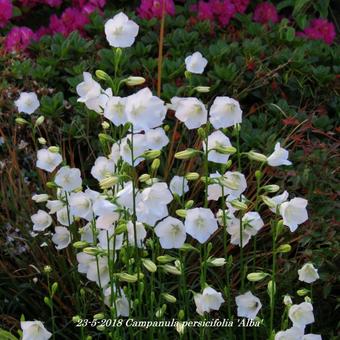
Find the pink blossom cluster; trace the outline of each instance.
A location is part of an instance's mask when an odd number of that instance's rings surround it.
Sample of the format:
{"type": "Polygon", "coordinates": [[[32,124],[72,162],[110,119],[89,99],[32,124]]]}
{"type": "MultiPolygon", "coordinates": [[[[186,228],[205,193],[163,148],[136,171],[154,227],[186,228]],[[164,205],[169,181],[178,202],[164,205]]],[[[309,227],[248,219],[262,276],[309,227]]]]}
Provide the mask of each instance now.
{"type": "Polygon", "coordinates": [[[301,32],[298,33],[299,36],[306,37],[313,40],[322,40],[327,44],[332,44],[336,36],[336,33],[334,24],[330,22],[325,19],[322,19],[318,18],[320,19],[315,19],[311,20],[310,25],[301,32]]]}
{"type": "MultiPolygon", "coordinates": [[[[60,32],[62,35],[67,36],[74,31],[78,31],[83,34],[83,29],[85,25],[89,23],[89,15],[96,10],[100,11],[106,5],[106,0],[72,0],[72,6],[65,9],[59,18],[56,14],[51,14],[48,27],[43,26],[34,32],[29,27],[13,27],[6,37],[5,42],[5,48],[7,52],[25,50],[32,40],[38,40],[45,35],[53,35],[60,32]]],[[[53,7],[61,4],[62,0],[20,0],[23,5],[33,6],[39,2],[43,2],[53,7]]],[[[11,3],[11,1],[5,0],[0,0],[0,26],[1,24],[3,15],[1,3],[7,2],[11,3]]]]}
{"type": "Polygon", "coordinates": [[[207,1],[200,0],[197,5],[192,6],[193,11],[197,12],[198,19],[203,20],[208,20],[212,22],[217,21],[219,25],[223,27],[227,26],[233,16],[237,13],[244,13],[246,9],[249,4],[250,0],[211,0],[207,1]]]}
{"type": "Polygon", "coordinates": [[[164,10],[167,15],[169,15],[173,16],[175,13],[175,8],[174,1],[172,0],[142,0],[139,7],[138,6],[137,12],[140,17],[144,19],[160,18],[162,17],[162,13],[163,7],[164,5],[164,10]]]}
{"type": "Polygon", "coordinates": [[[11,18],[13,14],[13,8],[11,0],[0,0],[0,28],[4,28],[7,24],[11,18]]]}
{"type": "Polygon", "coordinates": [[[268,2],[264,2],[259,4],[258,4],[255,9],[253,15],[253,19],[254,21],[262,24],[266,24],[270,22],[275,23],[277,23],[279,20],[278,12],[277,12],[276,8],[272,3],[268,2]]]}

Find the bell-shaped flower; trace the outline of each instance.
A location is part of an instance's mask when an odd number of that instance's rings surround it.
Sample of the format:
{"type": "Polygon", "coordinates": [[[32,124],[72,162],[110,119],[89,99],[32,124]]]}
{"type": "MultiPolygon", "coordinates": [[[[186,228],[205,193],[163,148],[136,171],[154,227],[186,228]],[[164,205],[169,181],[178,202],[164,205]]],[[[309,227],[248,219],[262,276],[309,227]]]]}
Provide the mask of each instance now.
{"type": "MultiPolygon", "coordinates": [[[[133,185],[132,181],[131,181],[124,183],[124,188],[119,191],[116,196],[117,198],[117,203],[121,206],[126,208],[132,211],[133,207],[133,185]]],[[[136,198],[138,203],[140,195],[140,193],[139,195],[139,191],[136,198]]],[[[136,195],[137,190],[136,188],[135,193],[136,195]]]]}
{"type": "Polygon", "coordinates": [[[132,165],[136,166],[141,162],[143,161],[143,157],[140,156],[144,153],[144,152],[148,150],[148,148],[146,142],[146,138],[144,134],[134,134],[132,139],[132,137],[131,133],[121,140],[120,150],[120,154],[123,160],[130,165],[132,165]],[[132,156],[132,152],[131,148],[133,148],[133,158],[132,156]],[[133,144],[132,146],[132,142],[133,140],[133,144]]]}
{"type": "Polygon", "coordinates": [[[294,326],[300,327],[302,328],[309,324],[313,323],[315,320],[314,321],[313,307],[311,303],[307,302],[303,302],[297,305],[292,305],[289,310],[288,315],[294,326]]]}
{"type": "Polygon", "coordinates": [[[307,199],[299,198],[293,198],[292,200],[285,202],[280,205],[280,213],[283,219],[284,225],[288,226],[291,232],[293,232],[297,229],[298,225],[303,223],[308,220],[308,215],[306,207],[308,203],[307,199]]]}
{"type": "Polygon", "coordinates": [[[164,129],[160,127],[159,128],[153,129],[146,131],[145,135],[146,139],[146,145],[149,149],[154,150],[160,150],[164,147],[169,143],[169,139],[165,133],[164,129]]]}
{"type": "Polygon", "coordinates": [[[37,93],[31,92],[22,92],[19,97],[15,102],[15,104],[18,110],[18,112],[25,113],[30,115],[36,111],[39,107],[40,103],[36,94],[37,93]]]}
{"type": "Polygon", "coordinates": [[[76,255],[76,256],[78,263],[78,272],[81,273],[85,274],[88,272],[90,264],[95,263],[96,263],[96,257],[92,255],[87,254],[83,252],[81,252],[76,255]]]}
{"type": "MultiPolygon", "coordinates": [[[[228,147],[232,146],[228,137],[223,134],[219,129],[208,136],[208,151],[209,149],[208,157],[208,161],[223,164],[227,163],[228,160],[230,155],[228,154],[222,153],[215,149],[218,148],[228,147]]],[[[203,146],[204,152],[206,149],[206,144],[204,141],[203,146]]]]}
{"type": "Polygon", "coordinates": [[[101,89],[102,91],[100,84],[93,79],[91,74],[87,72],[83,72],[83,75],[84,81],[78,84],[76,88],[77,94],[79,95],[78,102],[82,102],[84,103],[89,100],[95,98],[99,97],[101,94],[101,89]]]}
{"type": "Polygon", "coordinates": [[[111,148],[111,151],[108,157],[110,159],[116,164],[117,164],[121,156],[120,155],[120,147],[118,143],[114,143],[111,148]]]}
{"type": "Polygon", "coordinates": [[[96,221],[96,228],[98,229],[102,229],[107,230],[111,228],[119,219],[119,214],[115,212],[111,211],[109,212],[108,212],[99,216],[96,221]]]}
{"type": "Polygon", "coordinates": [[[210,209],[206,208],[193,208],[195,209],[190,209],[186,211],[185,226],[186,232],[195,239],[202,243],[206,242],[209,238],[218,228],[216,219],[214,215],[210,209]]]}
{"type": "Polygon", "coordinates": [[[154,96],[149,88],[143,88],[136,93],[127,97],[125,109],[127,120],[133,124],[134,131],[148,130],[162,125],[164,119],[166,114],[166,107],[163,100],[162,100],[156,96],[154,96]]]}
{"type": "Polygon", "coordinates": [[[106,22],[104,27],[106,38],[110,46],[118,48],[124,48],[132,46],[134,42],[139,30],[139,26],[133,21],[128,18],[124,13],[120,12],[111,19],[106,22]]]}
{"type": "Polygon", "coordinates": [[[230,127],[242,122],[242,111],[240,107],[239,102],[231,98],[227,97],[216,97],[210,109],[210,121],[215,129],[224,128],[230,127]]]}
{"type": "Polygon", "coordinates": [[[275,147],[274,152],[267,158],[267,162],[269,165],[274,167],[282,165],[290,165],[292,164],[288,159],[289,152],[283,148],[281,146],[279,142],[275,144],[275,147]]]}
{"type": "Polygon", "coordinates": [[[298,270],[299,279],[300,281],[308,283],[312,283],[316,281],[319,277],[318,271],[314,266],[312,263],[305,263],[302,268],[298,270]]]}
{"type": "MultiPolygon", "coordinates": [[[[222,198],[222,188],[220,184],[215,183],[213,184],[209,184],[208,187],[208,200],[213,200],[217,201],[221,196],[222,198]]],[[[218,172],[217,172],[209,175],[209,178],[220,178],[223,176],[218,172]]],[[[226,197],[229,193],[230,192],[225,190],[224,194],[225,194],[226,197]]]]}
{"type": "Polygon", "coordinates": [[[174,248],[178,249],[184,244],[186,237],[185,227],[182,222],[178,219],[169,216],[157,224],[155,228],[155,232],[159,239],[162,249],[170,249],[174,248]]]}
{"type": "Polygon", "coordinates": [[[91,174],[96,180],[100,181],[108,177],[113,175],[115,171],[115,165],[114,161],[105,157],[101,156],[96,159],[94,166],[91,169],[91,174]]]}
{"type": "Polygon", "coordinates": [[[259,230],[264,226],[264,223],[261,217],[258,212],[248,212],[243,216],[242,221],[242,223],[243,227],[247,233],[248,233],[252,236],[256,235],[259,230]]]}
{"type": "Polygon", "coordinates": [[[304,330],[298,327],[292,327],[288,329],[287,330],[278,332],[275,336],[275,340],[302,340],[302,338],[304,334],[304,330]]]}
{"type": "Polygon", "coordinates": [[[198,74],[202,74],[208,62],[208,60],[202,56],[203,55],[199,52],[196,52],[191,55],[185,58],[186,70],[191,73],[198,74]]]}
{"type": "Polygon", "coordinates": [[[222,227],[224,224],[224,220],[223,220],[225,217],[225,222],[226,226],[230,225],[234,219],[236,219],[234,215],[232,210],[228,209],[225,210],[224,215],[222,209],[219,209],[216,214],[216,217],[218,222],[222,227]]]}
{"type": "Polygon", "coordinates": [[[85,219],[89,221],[92,220],[93,217],[92,202],[89,196],[85,193],[81,192],[76,192],[78,193],[71,193],[70,197],[68,202],[70,206],[70,211],[73,216],[80,217],[85,219]]]}
{"type": "Polygon", "coordinates": [[[289,196],[289,193],[286,191],[285,190],[282,194],[272,197],[271,196],[271,200],[275,203],[275,207],[271,207],[270,210],[274,213],[278,212],[280,211],[279,207],[282,203],[286,202],[289,196]]]}
{"type": "Polygon", "coordinates": [[[112,91],[111,88],[108,88],[99,95],[99,96],[88,99],[85,102],[86,107],[90,110],[92,110],[102,115],[109,99],[112,95],[112,91]]]}
{"type": "Polygon", "coordinates": [[[129,316],[129,302],[123,290],[124,289],[120,289],[119,293],[116,293],[116,295],[112,300],[111,297],[112,293],[111,286],[107,287],[109,288],[104,289],[104,304],[111,308],[115,308],[115,316],[118,317],[120,316],[127,317],[129,316]]]}
{"type": "Polygon", "coordinates": [[[176,118],[183,122],[188,129],[195,129],[199,127],[207,122],[207,111],[204,105],[201,101],[194,97],[181,98],[179,97],[173,97],[171,100],[171,106],[176,112],[175,114],[176,118]]]}
{"type": "Polygon", "coordinates": [[[93,204],[93,208],[92,206],[93,211],[96,216],[100,216],[112,213],[114,211],[117,209],[117,206],[109,201],[103,197],[100,197],[94,201],[93,204]]]}
{"type": "Polygon", "coordinates": [[[237,316],[241,317],[245,317],[249,319],[255,319],[258,313],[262,306],[260,300],[249,291],[244,294],[237,296],[235,300],[236,300],[237,310],[237,316]]]}
{"type": "Polygon", "coordinates": [[[60,210],[64,207],[64,203],[60,200],[48,200],[46,204],[46,207],[50,210],[49,213],[49,214],[53,214],[60,210]]]}
{"type": "Polygon", "coordinates": [[[124,125],[128,121],[125,112],[126,98],[125,98],[114,96],[108,98],[104,111],[104,117],[105,117],[109,120],[116,126],[124,125]]]}
{"type": "MultiPolygon", "coordinates": [[[[232,218],[227,225],[227,231],[230,236],[231,234],[231,241],[230,239],[231,244],[240,246],[241,248],[241,237],[240,220],[236,218],[232,218]]],[[[250,240],[251,236],[251,235],[242,225],[242,248],[248,244],[250,240]]]]}
{"type": "Polygon", "coordinates": [[[110,279],[110,275],[108,261],[107,257],[102,257],[98,258],[98,264],[97,261],[92,262],[89,262],[88,266],[87,277],[90,281],[94,281],[95,282],[102,287],[106,286],[109,283],[110,279]]]}
{"type": "Polygon", "coordinates": [[[39,168],[44,170],[48,172],[53,172],[56,168],[62,161],[62,156],[58,153],[52,152],[47,149],[39,149],[37,153],[37,159],[36,166],[39,168]]]}
{"type": "Polygon", "coordinates": [[[81,241],[84,241],[88,243],[94,243],[95,241],[95,234],[93,229],[94,229],[91,222],[88,222],[84,227],[79,229],[79,233],[81,237],[81,241]]]}
{"type": "Polygon", "coordinates": [[[226,187],[225,190],[225,194],[228,195],[228,201],[231,201],[235,199],[238,199],[241,195],[247,188],[247,184],[245,176],[241,173],[236,171],[230,172],[232,171],[227,171],[224,176],[225,178],[233,184],[233,189],[226,187]]]}
{"type": "Polygon", "coordinates": [[[210,287],[206,287],[200,295],[200,293],[194,294],[194,299],[196,307],[196,310],[199,315],[203,316],[205,312],[209,313],[214,310],[219,310],[221,305],[226,301],[223,298],[221,293],[210,287]]]}
{"type": "Polygon", "coordinates": [[[110,250],[111,252],[114,251],[121,249],[123,242],[123,234],[115,235],[115,229],[113,226],[108,229],[104,230],[101,230],[98,235],[99,244],[102,249],[110,250]]]}
{"type": "Polygon", "coordinates": [[[169,188],[170,190],[173,194],[177,194],[180,198],[185,192],[186,194],[189,190],[188,181],[185,177],[181,176],[174,176],[171,180],[169,184],[169,188]]]}
{"type": "Polygon", "coordinates": [[[66,228],[61,226],[57,226],[56,228],[55,226],[55,232],[52,237],[52,240],[55,245],[56,245],[56,249],[60,250],[66,248],[71,242],[71,236],[70,231],[66,228]]]}
{"type": "Polygon", "coordinates": [[[73,223],[74,219],[74,217],[66,206],[56,212],[57,221],[64,226],[69,226],[73,223]]]}
{"type": "Polygon", "coordinates": [[[63,166],[65,167],[60,168],[57,173],[55,177],[55,184],[57,184],[61,189],[65,191],[70,192],[81,187],[82,186],[82,182],[80,170],[77,168],[71,168],[67,166],[63,166]]]}
{"type": "Polygon", "coordinates": [[[37,210],[39,211],[35,214],[31,216],[31,220],[33,223],[33,230],[36,231],[43,231],[49,227],[52,223],[52,219],[50,215],[46,212],[42,210],[37,210]]]}
{"type": "Polygon", "coordinates": [[[135,237],[135,229],[134,225],[132,221],[128,221],[127,226],[128,238],[129,244],[134,246],[137,242],[137,247],[139,248],[143,248],[143,244],[144,240],[145,239],[147,234],[145,228],[144,224],[140,222],[136,222],[136,240],[135,237]]]}
{"type": "Polygon", "coordinates": [[[22,340],[47,340],[51,338],[53,334],[46,330],[46,329],[41,321],[21,321],[20,324],[22,331],[22,340]]]}

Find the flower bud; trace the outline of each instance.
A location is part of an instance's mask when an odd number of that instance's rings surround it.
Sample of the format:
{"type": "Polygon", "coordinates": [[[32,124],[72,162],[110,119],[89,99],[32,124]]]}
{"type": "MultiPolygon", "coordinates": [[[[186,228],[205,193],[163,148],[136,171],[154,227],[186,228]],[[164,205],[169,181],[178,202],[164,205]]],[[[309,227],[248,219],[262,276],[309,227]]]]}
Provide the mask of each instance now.
{"type": "Polygon", "coordinates": [[[115,235],[119,235],[123,233],[127,230],[127,226],[126,221],[121,221],[117,224],[119,225],[115,228],[115,235]]]}
{"type": "Polygon", "coordinates": [[[158,256],[157,259],[158,262],[163,263],[165,263],[174,262],[172,261],[176,260],[176,258],[169,255],[161,255],[163,256],[158,256]]]}
{"type": "Polygon", "coordinates": [[[210,87],[208,86],[198,86],[194,88],[194,90],[200,93],[208,93],[210,91],[210,87]]]}
{"type": "Polygon", "coordinates": [[[151,177],[149,174],[142,174],[138,179],[139,181],[143,183],[144,182],[148,181],[151,177]]]}
{"type": "Polygon", "coordinates": [[[309,296],[305,296],[304,300],[306,301],[304,302],[312,303],[312,301],[310,297],[309,296]]]}
{"type": "Polygon", "coordinates": [[[156,158],[160,156],[161,152],[160,150],[148,150],[143,153],[141,157],[144,157],[146,159],[151,160],[156,158]]]}
{"type": "Polygon", "coordinates": [[[51,189],[56,188],[57,188],[57,185],[53,182],[48,182],[47,181],[46,186],[51,189]]]}
{"type": "Polygon", "coordinates": [[[222,176],[219,180],[220,184],[232,190],[237,190],[239,187],[237,183],[236,182],[229,179],[227,179],[223,177],[222,176]]]}
{"type": "Polygon", "coordinates": [[[259,180],[262,178],[263,174],[260,170],[256,170],[255,173],[255,177],[258,181],[259,180]]]}
{"type": "Polygon", "coordinates": [[[260,281],[267,277],[268,276],[270,275],[268,273],[260,272],[254,272],[252,273],[251,273],[247,275],[247,279],[252,282],[255,282],[260,281]]]}
{"type": "Polygon", "coordinates": [[[194,172],[190,172],[186,174],[185,177],[188,181],[192,181],[197,180],[201,177],[200,176],[198,173],[194,172]]]}
{"type": "Polygon", "coordinates": [[[168,302],[171,303],[176,303],[177,300],[176,297],[168,293],[162,293],[163,298],[168,302]]]}
{"type": "Polygon", "coordinates": [[[216,267],[220,267],[225,265],[226,264],[226,260],[223,258],[215,258],[209,257],[211,258],[208,258],[207,262],[208,266],[216,267]]]}
{"type": "Polygon", "coordinates": [[[163,270],[167,273],[169,273],[175,275],[181,275],[181,271],[177,268],[176,267],[171,265],[166,264],[162,266],[163,270]]]}
{"type": "Polygon", "coordinates": [[[105,325],[99,325],[95,328],[99,331],[104,332],[106,329],[105,325]]]}
{"type": "Polygon", "coordinates": [[[141,77],[133,76],[129,76],[128,78],[124,80],[126,84],[126,85],[131,86],[135,86],[143,84],[145,82],[145,78],[141,77]]]}
{"type": "Polygon", "coordinates": [[[110,81],[111,81],[111,79],[109,75],[105,72],[102,70],[96,70],[95,73],[96,77],[101,80],[110,81]]]}
{"type": "Polygon", "coordinates": [[[51,152],[54,153],[59,153],[60,152],[60,148],[57,146],[51,146],[47,149],[51,152]]]}
{"type": "Polygon", "coordinates": [[[40,203],[45,202],[49,199],[49,195],[47,194],[37,194],[32,196],[32,200],[36,202],[36,203],[40,203]]]}
{"type": "Polygon", "coordinates": [[[297,293],[298,296],[302,296],[301,297],[306,295],[309,294],[310,291],[307,289],[303,289],[305,288],[298,290],[297,293]]]}
{"type": "Polygon", "coordinates": [[[80,292],[81,297],[84,297],[85,295],[85,290],[86,289],[82,288],[81,287],[80,292]]]}
{"type": "Polygon", "coordinates": [[[261,162],[265,162],[267,161],[267,157],[264,155],[253,151],[249,151],[251,152],[247,152],[249,153],[247,154],[249,159],[261,162]]]}
{"type": "Polygon", "coordinates": [[[45,118],[44,116],[39,116],[36,121],[35,123],[35,127],[39,126],[40,125],[44,122],[45,118]]]}
{"type": "Polygon", "coordinates": [[[186,202],[185,205],[185,209],[189,209],[193,207],[194,203],[194,201],[192,200],[190,200],[186,202]]]}
{"type": "Polygon", "coordinates": [[[185,316],[185,313],[183,309],[181,309],[178,313],[178,318],[179,320],[183,320],[185,316]]]}
{"type": "Polygon", "coordinates": [[[218,146],[214,147],[214,149],[215,150],[219,153],[224,154],[233,154],[238,150],[234,147],[230,146],[218,146]]]}
{"type": "Polygon", "coordinates": [[[274,284],[272,280],[271,279],[268,283],[267,288],[267,292],[271,300],[272,296],[272,292],[275,296],[276,292],[276,285],[274,281],[274,284]]]}
{"type": "Polygon", "coordinates": [[[200,251],[196,248],[190,244],[189,243],[185,243],[181,246],[180,250],[184,252],[191,251],[191,250],[195,251],[199,253],[200,251]]]}
{"type": "Polygon", "coordinates": [[[176,331],[181,335],[183,335],[185,331],[185,327],[184,323],[181,322],[177,322],[176,325],[176,331]]]}
{"type": "Polygon", "coordinates": [[[202,139],[205,139],[206,137],[206,130],[204,128],[200,127],[201,128],[198,128],[197,132],[198,136],[202,139]]]}
{"type": "Polygon", "coordinates": [[[77,323],[80,321],[81,321],[81,317],[78,315],[76,315],[72,317],[72,322],[77,323]]]}
{"type": "Polygon", "coordinates": [[[183,151],[178,152],[175,154],[175,158],[183,160],[189,159],[194,157],[200,153],[200,151],[190,148],[187,149],[183,151]]]}
{"type": "Polygon", "coordinates": [[[155,158],[157,159],[154,159],[151,165],[151,166],[152,171],[157,171],[157,169],[158,169],[160,165],[160,161],[159,158],[155,158]]]}
{"type": "Polygon", "coordinates": [[[43,269],[44,273],[48,274],[52,272],[52,267],[48,265],[45,265],[43,269]]]}
{"type": "Polygon", "coordinates": [[[184,75],[186,79],[190,79],[191,77],[191,73],[190,72],[186,70],[184,73],[184,75]]]}
{"type": "Polygon", "coordinates": [[[142,263],[145,268],[150,272],[153,273],[157,271],[157,267],[155,263],[149,259],[142,259],[142,263]]]}
{"type": "Polygon", "coordinates": [[[289,306],[293,304],[291,297],[291,296],[287,294],[287,295],[284,296],[283,301],[284,305],[289,306]]]}
{"type": "Polygon", "coordinates": [[[109,142],[113,143],[115,142],[112,137],[111,138],[108,134],[102,133],[100,133],[99,132],[98,137],[101,143],[109,142]]]}
{"type": "Polygon", "coordinates": [[[247,210],[247,208],[248,208],[246,204],[238,200],[233,200],[232,202],[231,200],[231,205],[235,208],[241,210],[247,210]]]}
{"type": "Polygon", "coordinates": [[[101,320],[105,318],[105,314],[103,313],[97,313],[99,314],[95,314],[93,317],[94,320],[101,320]]]}
{"type": "MultiPolygon", "coordinates": [[[[121,281],[132,283],[136,282],[138,280],[138,276],[137,274],[119,273],[120,274],[116,274],[120,282],[121,281]]],[[[139,277],[140,279],[144,277],[145,276],[141,273],[140,272],[139,277]]]]}
{"type": "Polygon", "coordinates": [[[269,193],[275,193],[279,191],[280,189],[281,188],[277,185],[267,185],[261,188],[263,189],[263,190],[269,193]]]}
{"type": "Polygon", "coordinates": [[[100,248],[92,247],[87,247],[83,249],[83,252],[89,255],[91,255],[95,256],[100,254],[101,252],[102,254],[102,250],[98,249],[100,248]]]}
{"type": "Polygon", "coordinates": [[[284,244],[280,246],[276,249],[277,253],[287,253],[291,251],[292,247],[288,244],[284,244]]]}
{"type": "Polygon", "coordinates": [[[110,128],[110,125],[107,121],[103,121],[105,122],[101,122],[103,123],[101,124],[103,129],[105,130],[110,128]]]}
{"type": "Polygon", "coordinates": [[[45,138],[41,137],[39,137],[38,140],[39,144],[44,145],[46,145],[47,142],[45,138]]]}
{"type": "Polygon", "coordinates": [[[30,123],[26,120],[20,117],[19,117],[15,119],[15,122],[19,125],[23,125],[28,124],[30,123]]]}
{"type": "Polygon", "coordinates": [[[100,181],[99,183],[100,187],[102,190],[111,188],[119,182],[119,178],[116,176],[112,176],[105,178],[100,181]]]}
{"type": "Polygon", "coordinates": [[[167,305],[165,304],[163,304],[162,307],[157,310],[155,315],[156,315],[157,318],[162,318],[164,315],[167,308],[167,305]]]}
{"type": "Polygon", "coordinates": [[[51,290],[52,296],[55,294],[58,288],[58,282],[54,282],[52,285],[51,290]]]}
{"type": "Polygon", "coordinates": [[[176,209],[176,214],[180,217],[185,218],[186,216],[186,210],[184,209],[178,209],[177,211],[176,209]]]}
{"type": "Polygon", "coordinates": [[[276,207],[276,203],[270,198],[266,196],[262,195],[261,194],[261,198],[264,203],[269,207],[271,208],[275,208],[276,207]]]}

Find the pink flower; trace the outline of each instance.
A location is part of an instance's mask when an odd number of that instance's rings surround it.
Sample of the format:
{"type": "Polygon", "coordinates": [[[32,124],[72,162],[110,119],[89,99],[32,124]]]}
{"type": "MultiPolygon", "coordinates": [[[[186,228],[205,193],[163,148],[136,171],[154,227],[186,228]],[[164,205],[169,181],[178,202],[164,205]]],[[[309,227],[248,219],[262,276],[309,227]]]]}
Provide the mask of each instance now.
{"type": "Polygon", "coordinates": [[[0,28],[4,28],[12,16],[13,12],[13,8],[11,0],[0,0],[0,28]]]}
{"type": "Polygon", "coordinates": [[[268,2],[264,2],[257,5],[254,11],[253,18],[254,21],[263,24],[269,23],[267,22],[277,23],[279,20],[278,14],[276,8],[272,3],[268,2]]]}
{"type": "Polygon", "coordinates": [[[322,40],[327,44],[332,44],[336,36],[336,34],[335,27],[333,23],[329,22],[325,19],[314,19],[310,22],[310,26],[305,29],[305,30],[301,33],[297,35],[308,37],[309,39],[316,40],[322,40]]]}
{"type": "Polygon", "coordinates": [[[218,21],[221,26],[224,27],[228,25],[230,20],[236,13],[235,7],[232,3],[231,1],[227,0],[223,1],[217,0],[212,0],[211,2],[211,6],[215,15],[216,15],[218,21]]]}
{"type": "Polygon", "coordinates": [[[49,5],[51,7],[59,7],[61,4],[63,0],[45,0],[45,3],[49,5]]]}
{"type": "Polygon", "coordinates": [[[201,20],[208,20],[212,21],[214,18],[214,14],[213,9],[210,3],[207,3],[203,1],[199,1],[197,10],[198,12],[198,18],[201,20]]]}
{"type": "Polygon", "coordinates": [[[8,52],[25,50],[30,43],[33,38],[34,38],[34,34],[32,30],[30,28],[24,27],[13,27],[9,33],[8,34],[5,40],[5,48],[8,52]]]}
{"type": "Polygon", "coordinates": [[[162,18],[163,1],[165,1],[165,13],[169,15],[174,15],[175,13],[175,6],[173,0],[142,0],[137,12],[140,17],[146,19],[150,19],[155,17],[157,18],[162,18]]]}
{"type": "Polygon", "coordinates": [[[237,13],[244,13],[246,10],[249,4],[250,0],[231,0],[231,1],[234,5],[237,13]]]}

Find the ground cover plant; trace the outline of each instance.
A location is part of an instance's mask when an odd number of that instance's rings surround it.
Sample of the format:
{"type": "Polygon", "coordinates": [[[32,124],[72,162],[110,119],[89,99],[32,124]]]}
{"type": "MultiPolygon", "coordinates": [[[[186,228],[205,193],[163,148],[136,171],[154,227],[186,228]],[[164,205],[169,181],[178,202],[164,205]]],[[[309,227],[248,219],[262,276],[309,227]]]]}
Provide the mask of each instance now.
{"type": "MultiPolygon", "coordinates": [[[[134,337],[266,338],[303,337],[302,327],[312,321],[311,305],[314,309],[315,323],[304,331],[336,338],[335,301],[337,242],[335,233],[336,167],[338,108],[338,46],[292,33],[293,24],[281,18],[275,25],[255,18],[255,13],[235,16],[225,27],[218,25],[218,18],[201,21],[198,7],[176,6],[176,15],[169,9],[164,19],[164,35],[159,12],[140,19],[130,12],[128,26],[132,36],[117,42],[113,33],[116,24],[108,19],[126,21],[118,9],[105,14],[92,13],[83,36],[74,31],[67,37],[47,35],[29,46],[24,53],[2,54],[2,147],[3,151],[1,189],[3,247],[1,293],[4,298],[1,320],[2,328],[17,336],[21,314],[27,321],[42,320],[45,326],[22,322],[22,330],[28,339],[32,331],[40,331],[43,337],[67,338],[134,337]],[[127,317],[146,320],[178,320],[177,328],[118,328],[102,327],[103,320],[127,317]],[[187,320],[205,321],[238,317],[257,318],[259,328],[184,327],[187,320]],[[164,54],[161,73],[159,67],[159,32],[164,54]],[[302,210],[293,218],[284,212],[297,207],[302,210]],[[296,309],[306,317],[302,321],[295,318],[296,309]],[[85,319],[93,321],[92,326],[80,327],[85,319]]],[[[146,2],[137,9],[139,16],[146,7],[146,2]]],[[[304,8],[301,15],[310,16],[309,8],[304,8]]]]}

